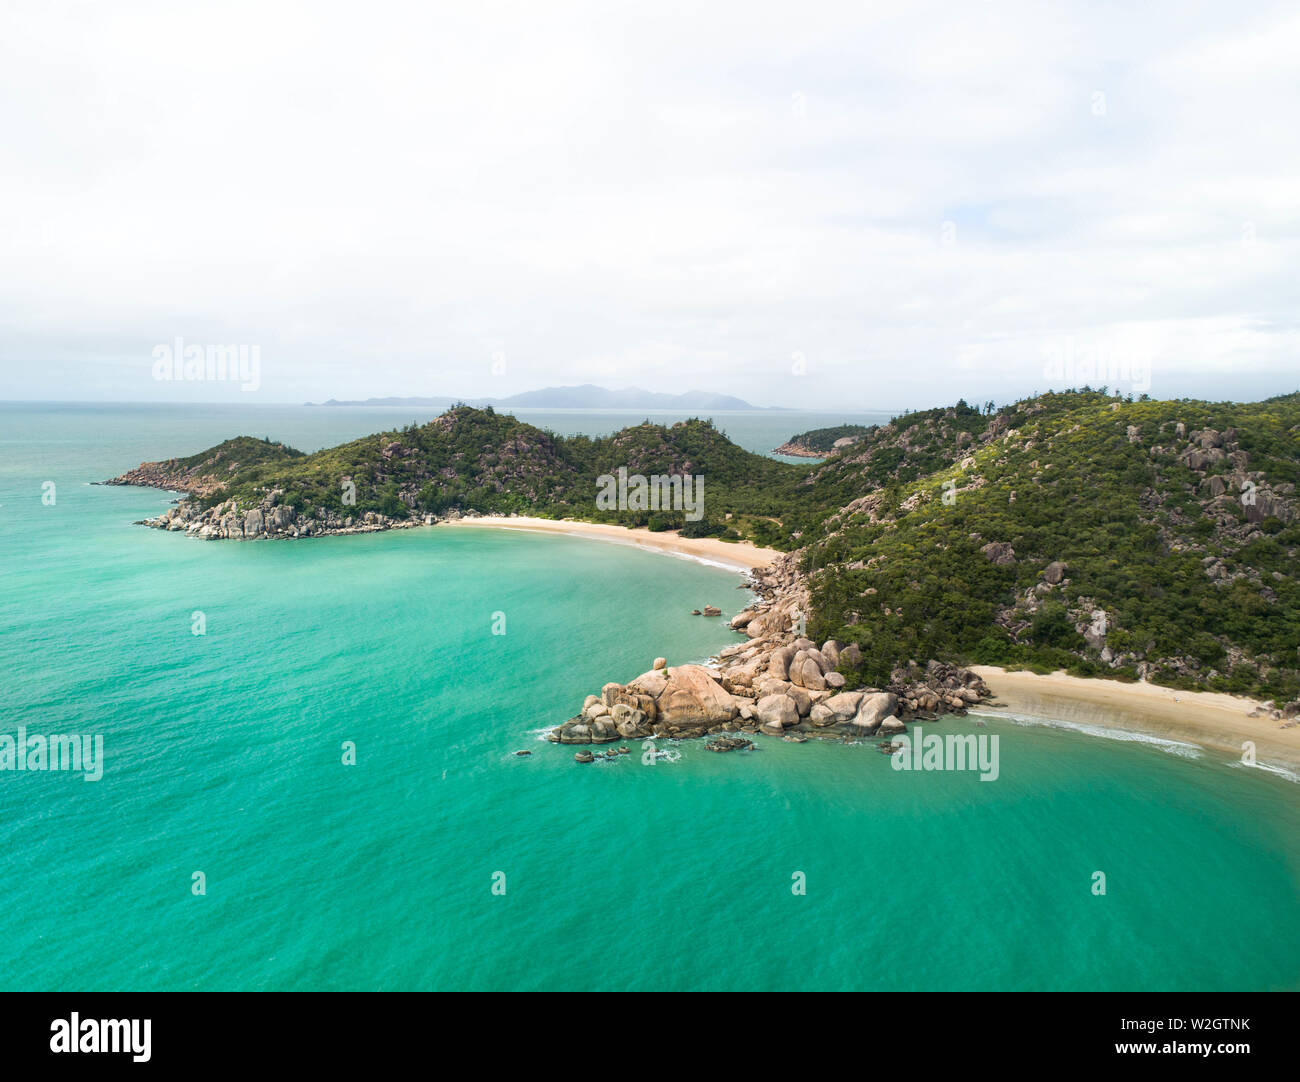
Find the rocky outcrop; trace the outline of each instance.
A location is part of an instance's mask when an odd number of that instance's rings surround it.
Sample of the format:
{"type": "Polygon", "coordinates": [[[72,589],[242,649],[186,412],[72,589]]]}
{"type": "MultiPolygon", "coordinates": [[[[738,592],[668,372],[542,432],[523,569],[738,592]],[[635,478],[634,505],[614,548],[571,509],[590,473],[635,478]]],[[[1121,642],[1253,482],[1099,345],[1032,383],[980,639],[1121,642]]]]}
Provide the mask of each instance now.
{"type": "Polygon", "coordinates": [[[1009,543],[1001,542],[991,542],[981,547],[981,553],[991,562],[998,567],[1012,566],[1017,562],[1014,550],[1009,543]]]}
{"type": "Polygon", "coordinates": [[[775,735],[781,735],[786,728],[791,728],[799,723],[800,717],[797,701],[789,695],[777,692],[765,696],[757,701],[754,708],[754,713],[762,729],[775,735]]]}
{"type": "Polygon", "coordinates": [[[700,666],[686,665],[667,670],[668,676],[664,687],[657,697],[659,723],[668,730],[705,729],[728,722],[738,714],[738,707],[710,671],[700,666]]]}
{"type": "Polygon", "coordinates": [[[855,714],[849,723],[855,728],[866,734],[874,733],[886,718],[893,717],[898,703],[897,696],[888,692],[877,692],[864,695],[855,714]]]}
{"type": "Polygon", "coordinates": [[[139,524],[175,532],[184,532],[187,536],[205,540],[241,540],[290,539],[341,534],[360,534],[432,524],[434,516],[419,516],[402,519],[393,518],[377,512],[366,512],[355,516],[318,508],[310,515],[301,514],[294,506],[282,503],[283,492],[274,489],[253,506],[241,507],[236,500],[228,499],[206,509],[196,500],[183,500],[157,518],[143,520],[139,524]]]}
{"type": "Polygon", "coordinates": [[[587,695],[581,713],[553,730],[548,738],[557,743],[601,743],[617,739],[686,738],[740,731],[799,741],[809,736],[849,741],[904,731],[906,721],[957,713],[989,696],[987,686],[971,671],[940,662],[893,671],[887,688],[844,689],[861,656],[857,644],[828,640],[819,645],[801,634],[807,602],[806,586],[793,558],[783,556],[751,579],[758,598],[731,626],[748,639],[724,648],[711,664],[654,667],[624,684],[606,683],[598,695],[587,695]]]}

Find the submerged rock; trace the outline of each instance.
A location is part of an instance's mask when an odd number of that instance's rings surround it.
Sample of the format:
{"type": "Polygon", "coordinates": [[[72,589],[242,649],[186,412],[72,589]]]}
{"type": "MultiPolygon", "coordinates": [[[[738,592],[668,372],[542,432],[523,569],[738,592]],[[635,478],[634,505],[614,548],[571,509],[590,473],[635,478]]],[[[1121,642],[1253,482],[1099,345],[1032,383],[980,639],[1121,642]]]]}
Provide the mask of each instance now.
{"type": "Polygon", "coordinates": [[[752,750],[754,746],[752,741],[737,737],[720,737],[705,743],[706,750],[717,752],[726,752],[738,750],[752,750]]]}

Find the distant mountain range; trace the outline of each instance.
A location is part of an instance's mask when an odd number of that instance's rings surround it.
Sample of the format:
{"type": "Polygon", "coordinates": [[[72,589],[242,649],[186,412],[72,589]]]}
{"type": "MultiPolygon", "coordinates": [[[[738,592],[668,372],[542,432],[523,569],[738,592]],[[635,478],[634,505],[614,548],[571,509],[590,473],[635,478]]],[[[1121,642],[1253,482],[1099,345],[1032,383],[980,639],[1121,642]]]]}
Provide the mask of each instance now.
{"type": "Polygon", "coordinates": [[[613,390],[589,384],[578,386],[545,388],[501,398],[464,399],[449,397],[385,397],[343,401],[334,399],[318,404],[325,406],[399,406],[446,407],[461,404],[482,408],[486,406],[514,408],[668,410],[676,411],[721,410],[741,411],[784,410],[788,407],[758,407],[734,396],[698,391],[676,394],[632,388],[613,390]]]}

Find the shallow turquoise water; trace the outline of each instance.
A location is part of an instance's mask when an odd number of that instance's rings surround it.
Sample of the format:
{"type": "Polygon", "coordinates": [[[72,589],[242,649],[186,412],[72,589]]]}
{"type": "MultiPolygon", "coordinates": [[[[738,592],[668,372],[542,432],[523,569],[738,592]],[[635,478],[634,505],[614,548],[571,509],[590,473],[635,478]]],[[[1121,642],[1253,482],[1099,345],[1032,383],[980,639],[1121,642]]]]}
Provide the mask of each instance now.
{"type": "MultiPolygon", "coordinates": [[[[0,986],[8,989],[519,988],[1243,989],[1300,987],[1300,785],[1224,762],[1011,721],[947,721],[935,729],[999,735],[1001,777],[987,784],[971,773],[899,773],[872,748],[762,741],[754,754],[714,755],[685,742],[675,761],[574,764],[571,751],[537,741],[536,730],[568,717],[604,680],[635,676],[660,652],[676,663],[703,658],[736,636],[687,612],[709,601],[732,613],[747,598],[730,572],[623,547],[563,537],[440,528],[295,543],[203,543],[130,525],[168,502],[162,492],[87,486],[145,458],[190,448],[183,414],[0,408],[0,731],[103,733],[105,777],[0,771],[0,986]],[[44,480],[57,483],[55,507],[40,504],[44,480]],[[347,740],[357,743],[357,766],[339,762],[347,740]],[[207,896],[190,893],[195,870],[206,873],[207,896]],[[1091,894],[1093,872],[1106,873],[1107,895],[1091,894]],[[190,633],[194,611],[206,614],[206,635],[190,633]],[[806,874],[807,895],[791,894],[793,873],[806,874]]],[[[311,417],[262,433],[311,446],[311,417]]]]}

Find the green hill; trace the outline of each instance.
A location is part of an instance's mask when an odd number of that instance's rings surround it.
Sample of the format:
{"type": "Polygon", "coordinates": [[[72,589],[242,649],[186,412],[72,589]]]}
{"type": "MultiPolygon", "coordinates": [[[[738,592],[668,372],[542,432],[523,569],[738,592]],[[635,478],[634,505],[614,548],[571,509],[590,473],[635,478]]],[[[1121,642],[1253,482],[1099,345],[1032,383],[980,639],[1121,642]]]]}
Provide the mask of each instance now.
{"type": "Polygon", "coordinates": [[[1295,573],[1300,540],[1295,487],[1300,478],[1300,395],[1247,405],[1194,402],[1119,402],[1098,394],[1046,395],[998,413],[965,458],[910,483],[887,482],[827,520],[803,556],[811,578],[814,636],[856,640],[863,651],[861,678],[878,681],[904,660],[937,658],[1107,675],[1277,697],[1295,697],[1300,656],[1300,588],[1295,573]]]}

